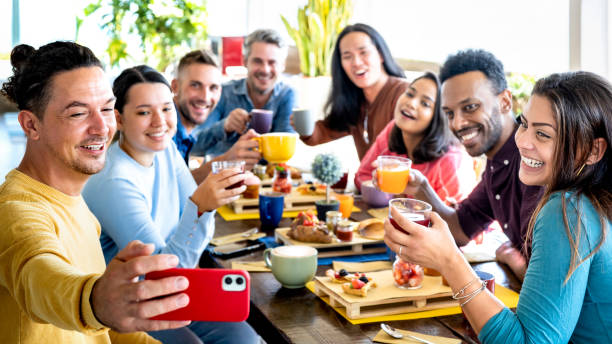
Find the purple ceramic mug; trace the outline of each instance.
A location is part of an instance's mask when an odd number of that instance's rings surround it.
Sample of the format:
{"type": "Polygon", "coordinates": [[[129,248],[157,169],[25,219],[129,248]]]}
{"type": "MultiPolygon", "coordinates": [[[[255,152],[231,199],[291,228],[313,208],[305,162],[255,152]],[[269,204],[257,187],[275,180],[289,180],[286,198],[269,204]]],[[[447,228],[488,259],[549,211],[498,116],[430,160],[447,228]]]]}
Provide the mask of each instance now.
{"type": "Polygon", "coordinates": [[[264,134],[270,132],[272,126],[273,112],[272,110],[260,109],[253,109],[250,113],[250,127],[255,130],[259,134],[264,134]]]}

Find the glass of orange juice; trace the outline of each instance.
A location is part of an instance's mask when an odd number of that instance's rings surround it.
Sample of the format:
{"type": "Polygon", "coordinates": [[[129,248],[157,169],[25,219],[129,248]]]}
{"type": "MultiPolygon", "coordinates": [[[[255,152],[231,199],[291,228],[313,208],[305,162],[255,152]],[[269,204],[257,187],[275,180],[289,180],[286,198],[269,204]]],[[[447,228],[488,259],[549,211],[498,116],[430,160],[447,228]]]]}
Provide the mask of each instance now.
{"type": "Polygon", "coordinates": [[[342,214],[343,218],[349,219],[348,218],[350,217],[352,210],[354,202],[354,200],[352,192],[344,191],[335,191],[335,197],[339,202],[339,210],[342,214]]]}
{"type": "Polygon", "coordinates": [[[396,156],[387,156],[383,155],[378,157],[377,160],[376,181],[380,190],[387,193],[398,194],[402,193],[406,187],[410,179],[410,169],[412,162],[410,159],[396,156]]]}

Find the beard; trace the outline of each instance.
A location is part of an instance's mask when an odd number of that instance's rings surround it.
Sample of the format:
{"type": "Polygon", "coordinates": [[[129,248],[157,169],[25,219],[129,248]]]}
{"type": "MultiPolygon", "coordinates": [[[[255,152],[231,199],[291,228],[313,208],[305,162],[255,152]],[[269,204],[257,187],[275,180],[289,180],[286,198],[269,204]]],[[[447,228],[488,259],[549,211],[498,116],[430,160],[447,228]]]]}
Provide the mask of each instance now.
{"type": "MultiPolygon", "coordinates": [[[[478,125],[480,133],[478,134],[483,136],[482,143],[477,143],[469,147],[463,144],[468,154],[474,157],[479,156],[488,152],[496,145],[500,138],[502,131],[501,114],[498,107],[493,108],[489,117],[484,123],[478,125]]],[[[463,129],[459,130],[453,130],[454,135],[461,141],[461,137],[459,134],[463,129]]]]}
{"type": "Polygon", "coordinates": [[[257,78],[262,76],[266,78],[268,78],[271,74],[267,73],[258,72],[253,75],[252,80],[247,80],[248,82],[247,83],[250,89],[254,92],[260,95],[263,95],[268,93],[272,91],[274,87],[275,83],[276,82],[272,82],[272,86],[268,88],[259,88],[257,85],[257,78]]]}
{"type": "Polygon", "coordinates": [[[480,155],[490,151],[497,143],[501,136],[502,131],[501,114],[497,105],[493,110],[489,119],[487,122],[488,134],[483,143],[481,148],[481,152],[477,155],[480,155]]]}
{"type": "Polygon", "coordinates": [[[98,173],[104,168],[106,160],[106,155],[111,141],[110,139],[104,142],[106,150],[103,155],[96,158],[92,157],[88,158],[81,158],[80,160],[78,156],[68,156],[63,154],[51,145],[48,146],[51,148],[50,153],[59,161],[72,170],[79,173],[87,175],[93,175],[98,173]]]}
{"type": "Polygon", "coordinates": [[[187,122],[194,126],[195,126],[199,124],[194,117],[190,112],[185,100],[184,102],[179,103],[180,116],[184,118],[187,122]]]}

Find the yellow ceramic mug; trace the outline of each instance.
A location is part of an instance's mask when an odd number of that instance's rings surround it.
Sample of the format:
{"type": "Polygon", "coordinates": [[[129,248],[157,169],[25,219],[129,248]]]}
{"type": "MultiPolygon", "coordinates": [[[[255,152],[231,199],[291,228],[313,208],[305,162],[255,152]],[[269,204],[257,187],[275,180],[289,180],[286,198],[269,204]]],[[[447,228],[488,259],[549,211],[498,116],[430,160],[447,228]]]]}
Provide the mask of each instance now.
{"type": "Polygon", "coordinates": [[[268,133],[252,139],[259,141],[259,150],[268,162],[275,163],[287,162],[294,155],[298,134],[294,133],[268,133]]]}

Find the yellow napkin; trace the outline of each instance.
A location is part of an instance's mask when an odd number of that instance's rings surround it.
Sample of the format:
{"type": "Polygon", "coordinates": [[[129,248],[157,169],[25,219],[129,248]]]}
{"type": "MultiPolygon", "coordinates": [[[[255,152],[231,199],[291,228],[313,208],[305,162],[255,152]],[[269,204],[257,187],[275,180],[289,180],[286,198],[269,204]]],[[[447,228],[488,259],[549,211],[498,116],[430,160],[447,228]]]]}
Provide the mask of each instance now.
{"type": "MultiPolygon", "coordinates": [[[[409,334],[422,339],[429,341],[433,343],[442,344],[452,344],[461,343],[460,339],[451,338],[438,336],[434,336],[422,334],[417,332],[407,331],[396,329],[399,332],[403,334],[409,334]]],[[[400,339],[396,339],[392,337],[382,330],[381,329],[373,339],[374,342],[386,343],[397,344],[420,343],[421,342],[405,337],[400,339]]]]}
{"type": "Polygon", "coordinates": [[[333,261],[332,263],[334,271],[337,271],[341,269],[345,269],[349,272],[370,272],[384,270],[390,270],[392,267],[392,263],[389,261],[383,261],[361,262],[351,262],[333,261]]]}
{"type": "MultiPolygon", "coordinates": [[[[347,317],[345,308],[341,307],[333,307],[335,311],[341,315],[352,324],[357,324],[377,322],[387,322],[401,320],[407,320],[443,316],[457,314],[461,314],[461,309],[458,305],[454,307],[444,308],[434,310],[418,312],[381,316],[358,319],[350,319],[347,317]]],[[[519,294],[496,283],[495,290],[495,296],[503,302],[506,307],[514,308],[518,305],[519,294]]],[[[314,293],[314,281],[311,281],[306,284],[307,289],[314,293]]],[[[325,303],[330,304],[329,297],[325,296],[320,297],[325,303]]]]}
{"type": "MultiPolygon", "coordinates": [[[[250,219],[259,219],[259,212],[249,213],[235,213],[229,206],[225,205],[217,209],[217,213],[226,221],[230,221],[250,219]]],[[[296,218],[300,211],[284,211],[282,217],[285,218],[296,218]]],[[[359,212],[362,210],[354,205],[352,211],[353,212],[359,212]]]]}
{"type": "Polygon", "coordinates": [[[384,220],[388,217],[388,211],[389,213],[388,207],[384,207],[386,208],[373,208],[368,210],[368,214],[369,214],[374,217],[379,219],[384,220]]]}
{"type": "Polygon", "coordinates": [[[232,262],[232,269],[247,270],[245,271],[254,272],[270,272],[271,270],[266,266],[264,261],[236,261],[232,262]]]}
{"type": "Polygon", "coordinates": [[[245,240],[255,240],[266,236],[266,233],[255,233],[249,236],[242,236],[246,231],[244,232],[236,233],[219,237],[216,237],[211,240],[210,244],[217,246],[245,240]]]}

